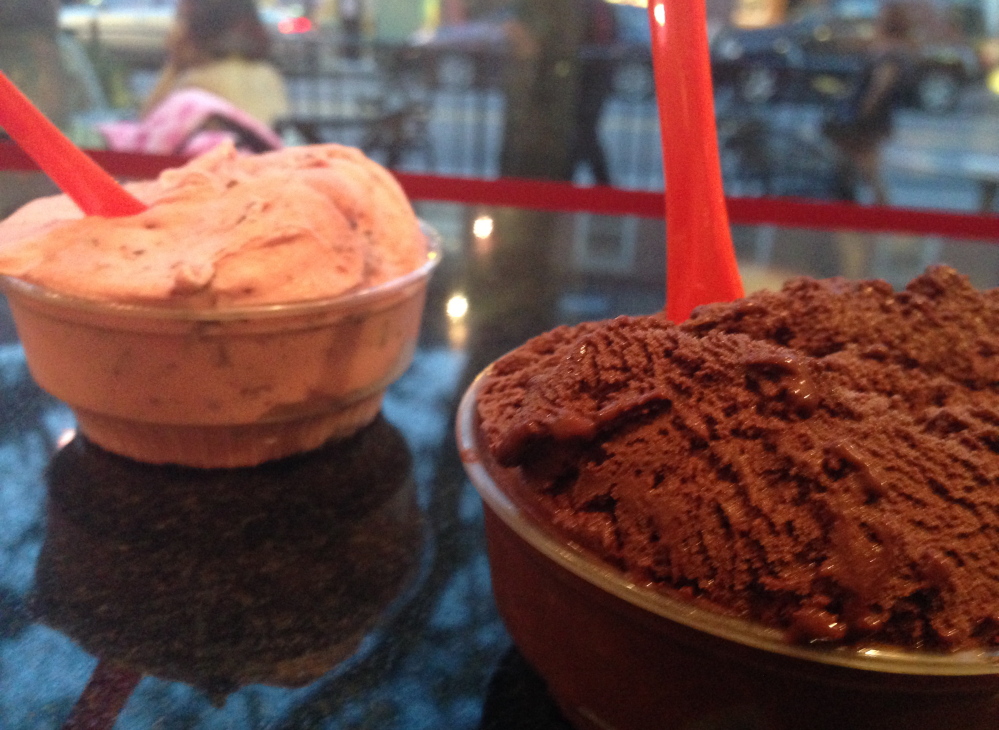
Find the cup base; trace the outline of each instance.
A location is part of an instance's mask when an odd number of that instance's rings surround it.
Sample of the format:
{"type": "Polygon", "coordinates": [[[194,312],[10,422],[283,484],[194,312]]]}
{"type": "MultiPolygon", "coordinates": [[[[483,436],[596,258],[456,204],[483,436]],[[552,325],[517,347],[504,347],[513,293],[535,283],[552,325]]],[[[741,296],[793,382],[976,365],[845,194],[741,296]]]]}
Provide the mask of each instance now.
{"type": "Polygon", "coordinates": [[[990,676],[914,676],[817,665],[736,645],[651,614],[604,591],[556,564],[523,539],[488,506],[485,510],[485,529],[493,587],[500,615],[523,656],[545,680],[550,695],[575,730],[659,730],[664,727],[757,730],[958,730],[992,730],[999,720],[999,683],[990,676]]]}
{"type": "Polygon", "coordinates": [[[289,421],[215,426],[162,424],[139,422],[77,408],[73,408],[79,429],[89,440],[108,451],[144,463],[177,465],[201,468],[229,468],[248,467],[312,450],[330,441],[349,437],[374,420],[380,410],[384,394],[380,392],[338,410],[289,421]]]}

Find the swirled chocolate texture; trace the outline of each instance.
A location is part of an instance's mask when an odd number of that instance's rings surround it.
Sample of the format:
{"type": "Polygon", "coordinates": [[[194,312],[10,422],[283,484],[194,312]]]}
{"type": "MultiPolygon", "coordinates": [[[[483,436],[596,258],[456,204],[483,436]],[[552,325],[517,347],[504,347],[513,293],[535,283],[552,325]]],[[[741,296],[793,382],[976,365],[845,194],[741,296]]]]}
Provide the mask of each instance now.
{"type": "Polygon", "coordinates": [[[899,292],[883,281],[795,279],[778,292],[759,293],[735,302],[703,307],[679,327],[661,316],[629,317],[553,330],[495,362],[477,400],[480,435],[505,487],[561,532],[637,578],[715,609],[780,628],[794,641],[865,642],[938,650],[996,646],[999,634],[999,291],[977,291],[953,269],[935,266],[899,292]]]}

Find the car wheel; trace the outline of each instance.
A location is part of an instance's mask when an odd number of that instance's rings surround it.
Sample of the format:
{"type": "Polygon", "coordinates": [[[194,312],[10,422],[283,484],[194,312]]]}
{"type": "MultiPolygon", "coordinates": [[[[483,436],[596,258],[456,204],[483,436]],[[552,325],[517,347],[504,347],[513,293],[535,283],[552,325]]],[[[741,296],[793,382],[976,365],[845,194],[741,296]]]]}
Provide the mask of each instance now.
{"type": "Polygon", "coordinates": [[[923,73],[918,82],[917,89],[917,97],[919,105],[923,110],[934,113],[941,113],[953,111],[959,100],[961,85],[959,80],[953,73],[940,69],[932,69],[923,73]]]}
{"type": "Polygon", "coordinates": [[[776,70],[763,66],[750,66],[743,71],[737,83],[738,94],[741,99],[747,102],[756,104],[770,102],[776,98],[778,90],[778,74],[776,70]]]}
{"type": "Polygon", "coordinates": [[[642,101],[652,97],[654,90],[654,83],[650,65],[637,60],[622,62],[615,71],[613,78],[613,90],[615,95],[627,101],[642,101]]]}

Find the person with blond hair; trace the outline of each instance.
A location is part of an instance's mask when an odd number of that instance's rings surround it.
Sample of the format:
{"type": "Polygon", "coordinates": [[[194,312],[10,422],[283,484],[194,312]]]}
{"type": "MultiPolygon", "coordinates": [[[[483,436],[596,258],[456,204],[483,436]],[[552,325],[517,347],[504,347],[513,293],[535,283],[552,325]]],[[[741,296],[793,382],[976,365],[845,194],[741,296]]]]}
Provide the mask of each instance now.
{"type": "Polygon", "coordinates": [[[175,23],[168,40],[168,59],[154,88],[145,101],[139,119],[108,122],[97,126],[109,150],[138,153],[194,156],[228,140],[241,151],[259,152],[281,148],[284,142],[275,129],[276,123],[289,112],[283,79],[270,58],[270,42],[253,0],[180,0],[175,23]]]}

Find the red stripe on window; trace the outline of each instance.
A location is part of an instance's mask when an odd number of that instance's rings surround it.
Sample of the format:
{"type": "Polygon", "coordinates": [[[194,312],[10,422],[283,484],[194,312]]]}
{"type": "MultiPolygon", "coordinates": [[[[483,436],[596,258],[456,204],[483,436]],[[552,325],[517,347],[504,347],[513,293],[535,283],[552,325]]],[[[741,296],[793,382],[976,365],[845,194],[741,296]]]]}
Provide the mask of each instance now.
{"type": "MultiPolygon", "coordinates": [[[[865,206],[843,203],[787,198],[727,198],[727,205],[731,224],[768,225],[826,230],[848,230],[939,236],[999,243],[999,216],[941,212],[906,208],[865,206]]],[[[396,176],[412,200],[427,200],[476,205],[519,207],[557,212],[581,212],[663,218],[665,206],[663,192],[627,190],[605,187],[580,187],[560,182],[507,178],[491,180],[396,172],[396,176]]],[[[154,177],[164,169],[182,164],[186,158],[154,155],[142,155],[93,150],[87,152],[111,174],[119,178],[141,179],[154,177]]],[[[35,164],[13,144],[0,142],[0,170],[35,170],[35,164]]]]}

